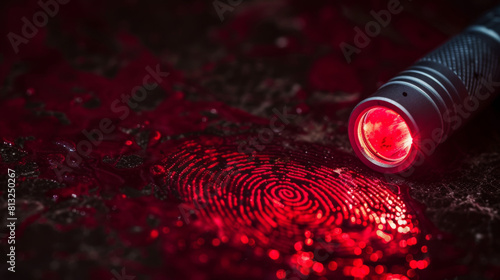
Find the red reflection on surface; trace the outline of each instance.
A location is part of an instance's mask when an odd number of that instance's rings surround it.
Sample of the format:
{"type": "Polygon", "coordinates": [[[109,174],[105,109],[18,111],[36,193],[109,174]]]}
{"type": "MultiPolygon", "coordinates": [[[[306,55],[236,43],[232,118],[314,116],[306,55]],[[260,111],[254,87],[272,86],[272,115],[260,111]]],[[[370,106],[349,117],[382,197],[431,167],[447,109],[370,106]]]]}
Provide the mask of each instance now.
{"type": "Polygon", "coordinates": [[[382,107],[376,107],[371,109],[365,114],[361,120],[362,140],[367,144],[363,145],[370,151],[364,151],[377,156],[373,158],[379,157],[385,161],[399,161],[403,159],[409,154],[413,140],[409,127],[401,116],[392,110],[382,107]]]}
{"type": "Polygon", "coordinates": [[[277,145],[267,145],[263,151],[250,157],[237,152],[237,144],[204,144],[190,140],[163,162],[167,174],[163,183],[172,187],[182,200],[196,208],[197,226],[214,227],[222,238],[227,238],[242,246],[252,246],[265,248],[270,259],[277,261],[283,261],[289,266],[285,273],[277,271],[278,278],[289,279],[293,275],[330,275],[356,277],[377,276],[406,277],[411,261],[429,261],[418,245],[423,238],[415,215],[402,199],[397,186],[387,184],[373,177],[363,175],[345,166],[346,158],[344,154],[319,147],[299,146],[287,148],[277,145]]]}

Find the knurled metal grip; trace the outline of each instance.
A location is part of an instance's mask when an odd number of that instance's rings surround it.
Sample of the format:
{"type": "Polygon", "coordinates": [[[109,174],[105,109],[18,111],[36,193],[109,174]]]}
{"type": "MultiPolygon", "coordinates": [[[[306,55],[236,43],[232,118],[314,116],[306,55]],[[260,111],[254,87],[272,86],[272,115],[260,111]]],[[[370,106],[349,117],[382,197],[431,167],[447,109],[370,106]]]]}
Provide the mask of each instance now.
{"type": "Polygon", "coordinates": [[[414,165],[420,164],[424,158],[433,153],[436,146],[444,141],[469,118],[487,104],[498,92],[500,84],[500,6],[489,12],[464,31],[416,62],[416,63],[382,86],[379,90],[356,106],[351,115],[349,125],[349,136],[353,147],[359,158],[366,164],[376,170],[386,173],[397,173],[407,170],[414,165]],[[413,137],[412,148],[407,158],[400,162],[381,162],[365,153],[359,138],[359,134],[363,117],[369,109],[378,106],[385,107],[394,111],[402,117],[408,125],[413,137]]]}

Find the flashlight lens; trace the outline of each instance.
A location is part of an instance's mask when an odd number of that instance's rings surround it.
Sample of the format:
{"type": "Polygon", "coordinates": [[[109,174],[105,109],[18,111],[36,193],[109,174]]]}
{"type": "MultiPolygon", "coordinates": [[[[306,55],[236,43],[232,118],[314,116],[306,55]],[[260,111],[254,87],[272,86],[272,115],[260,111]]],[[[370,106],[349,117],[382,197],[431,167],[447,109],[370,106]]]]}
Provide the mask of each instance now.
{"type": "Polygon", "coordinates": [[[413,140],[408,126],[402,117],[398,113],[384,107],[374,107],[366,112],[362,118],[359,133],[365,150],[365,154],[369,155],[371,158],[380,162],[396,164],[406,158],[410,152],[411,147],[413,140]]]}

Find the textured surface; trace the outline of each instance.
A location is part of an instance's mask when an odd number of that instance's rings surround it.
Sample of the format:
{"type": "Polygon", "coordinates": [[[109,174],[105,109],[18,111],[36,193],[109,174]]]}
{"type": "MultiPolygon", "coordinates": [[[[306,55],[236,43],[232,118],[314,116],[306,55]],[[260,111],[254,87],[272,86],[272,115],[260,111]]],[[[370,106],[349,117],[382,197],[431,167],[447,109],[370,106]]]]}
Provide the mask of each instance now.
{"type": "MultiPolygon", "coordinates": [[[[119,279],[122,273],[141,279],[302,279],[347,278],[395,274],[412,279],[452,278],[467,279],[495,279],[500,271],[500,135],[498,101],[447,142],[411,178],[389,178],[366,169],[355,157],[347,139],[346,121],[354,105],[392,77],[465,26],[493,3],[472,1],[401,1],[405,8],[348,64],[339,47],[340,42],[352,43],[358,27],[373,19],[369,12],[388,8],[385,0],[360,3],[324,1],[246,1],[224,13],[222,22],[211,1],[71,1],[15,53],[5,35],[12,31],[22,35],[23,17],[31,19],[40,9],[36,1],[3,1],[0,18],[1,43],[0,170],[2,182],[6,182],[8,167],[17,171],[17,279],[119,279]],[[115,127],[86,155],[78,158],[78,145],[108,117],[115,127]],[[398,224],[363,216],[360,201],[372,202],[375,216],[408,214],[398,224]],[[348,202],[337,201],[342,217],[328,213],[326,197],[344,197],[348,202]],[[144,76],[157,69],[170,74],[159,79],[157,87],[143,83],[144,76]],[[282,211],[291,201],[307,195],[315,205],[282,211]],[[238,170],[228,160],[240,155],[240,143],[252,160],[240,163],[238,170]],[[147,98],[139,103],[128,101],[141,85],[149,88],[147,98]],[[221,184],[224,180],[254,175],[255,179],[244,184],[221,184]],[[267,180],[296,186],[297,192],[267,184],[267,180]],[[261,137],[274,124],[282,129],[270,139],[261,137]],[[267,194],[249,200],[245,188],[267,194]],[[330,253],[325,244],[338,246],[346,251],[330,253]],[[236,201],[252,207],[241,210],[228,204],[236,201]],[[364,194],[375,191],[385,197],[373,199],[364,194]],[[202,192],[219,183],[221,192],[202,192]],[[401,210],[395,209],[384,198],[393,198],[401,210]],[[60,166],[70,167],[69,172],[58,173],[60,166]],[[304,228],[295,228],[300,217],[304,228]],[[291,116],[283,119],[285,107],[291,116]],[[282,115],[282,122],[274,123],[278,115],[282,115]],[[327,214],[336,221],[323,220],[327,214]]],[[[5,221],[6,192],[2,184],[0,220],[5,221]]],[[[2,257],[2,279],[11,279],[2,257]]],[[[6,255],[3,236],[1,254],[6,255]]]]}

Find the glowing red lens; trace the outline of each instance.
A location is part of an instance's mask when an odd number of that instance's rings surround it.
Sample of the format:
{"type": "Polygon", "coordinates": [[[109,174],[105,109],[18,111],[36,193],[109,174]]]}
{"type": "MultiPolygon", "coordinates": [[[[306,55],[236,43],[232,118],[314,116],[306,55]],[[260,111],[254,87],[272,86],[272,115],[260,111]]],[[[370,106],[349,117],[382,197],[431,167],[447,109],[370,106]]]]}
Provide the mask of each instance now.
{"type": "Polygon", "coordinates": [[[360,131],[360,137],[366,153],[375,160],[394,163],[402,161],[409,154],[413,140],[408,126],[403,118],[399,114],[392,110],[382,107],[376,107],[367,111],[361,120],[360,131]]]}

